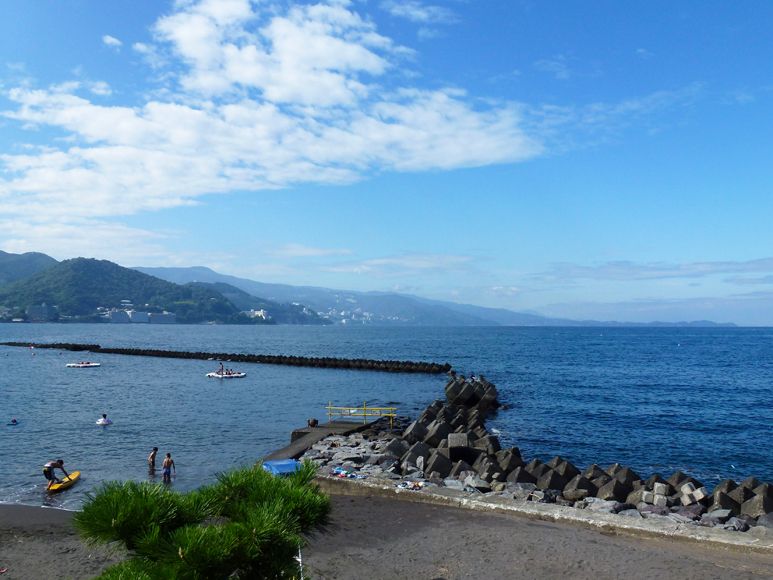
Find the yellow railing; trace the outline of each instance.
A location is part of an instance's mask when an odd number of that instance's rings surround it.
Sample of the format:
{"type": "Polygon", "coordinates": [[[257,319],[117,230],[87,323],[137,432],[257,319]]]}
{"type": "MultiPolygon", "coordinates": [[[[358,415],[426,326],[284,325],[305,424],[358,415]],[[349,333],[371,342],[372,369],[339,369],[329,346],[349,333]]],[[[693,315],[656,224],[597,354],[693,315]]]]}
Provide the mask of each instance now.
{"type": "Polygon", "coordinates": [[[394,418],[397,416],[397,407],[368,407],[366,402],[363,402],[362,406],[355,407],[333,406],[331,401],[326,408],[329,422],[334,417],[363,417],[363,423],[367,423],[368,417],[389,417],[390,425],[391,430],[393,427],[394,418]]]}

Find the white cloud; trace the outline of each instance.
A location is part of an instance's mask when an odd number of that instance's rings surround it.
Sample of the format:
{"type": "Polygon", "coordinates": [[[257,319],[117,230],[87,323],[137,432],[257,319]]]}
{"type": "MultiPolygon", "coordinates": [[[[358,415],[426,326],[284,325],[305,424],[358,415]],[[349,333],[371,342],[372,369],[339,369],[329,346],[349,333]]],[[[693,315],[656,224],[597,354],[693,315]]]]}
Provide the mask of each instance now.
{"type": "MultiPolygon", "coordinates": [[[[195,203],[202,195],[281,188],[302,183],[346,184],[380,171],[419,171],[516,162],[541,154],[542,145],[523,131],[520,105],[478,101],[459,89],[426,90],[393,84],[404,76],[390,74],[405,50],[377,32],[375,25],[340,0],[293,7],[282,13],[261,4],[235,0],[228,2],[186,2],[156,23],[154,44],[133,44],[133,49],[161,71],[168,84],[134,105],[110,105],[111,86],[106,82],[73,81],[38,89],[20,85],[6,93],[13,106],[1,115],[38,135],[51,130],[58,136],[43,147],[18,142],[15,154],[0,154],[0,219],[14,219],[15,223],[88,219],[107,225],[111,218],[195,203]]],[[[64,240],[69,242],[62,229],[52,227],[64,240]]],[[[49,239],[39,232],[40,243],[49,239]]]]}
{"type": "Polygon", "coordinates": [[[287,244],[269,253],[277,258],[303,258],[324,257],[348,255],[352,254],[352,250],[346,249],[324,248],[312,247],[301,244],[291,243],[293,244],[287,244]]]}
{"type": "Polygon", "coordinates": [[[147,262],[152,261],[154,257],[167,259],[167,266],[169,254],[162,246],[165,236],[161,234],[90,218],[74,218],[62,215],[62,219],[28,220],[21,222],[17,220],[0,220],[0,229],[4,234],[3,250],[15,253],[44,250],[56,259],[65,259],[80,256],[108,259],[126,264],[139,261],[147,262]]]}
{"type": "Polygon", "coordinates": [[[413,22],[425,24],[430,23],[447,23],[456,21],[456,17],[453,11],[446,7],[437,5],[428,4],[418,0],[385,0],[381,2],[381,7],[393,16],[407,19],[413,22]]]}
{"type": "Polygon", "coordinates": [[[115,48],[120,48],[123,44],[121,40],[110,35],[102,35],[102,42],[107,46],[115,48]]]}
{"type": "Polygon", "coordinates": [[[112,91],[110,87],[106,82],[102,81],[98,81],[89,84],[89,89],[93,94],[101,96],[108,96],[112,94],[112,91]]]}
{"type": "Polygon", "coordinates": [[[400,276],[411,273],[460,271],[470,268],[473,260],[470,256],[439,254],[404,254],[406,255],[392,256],[363,260],[358,262],[344,263],[326,267],[321,269],[328,272],[343,273],[368,274],[380,276],[400,276]]]}
{"type": "MultiPolygon", "coordinates": [[[[615,261],[591,266],[563,263],[554,265],[551,270],[534,275],[535,279],[551,282],[570,282],[583,279],[590,280],[631,281],[700,278],[733,274],[739,275],[748,274],[773,273],[773,257],[744,261],[725,261],[674,263],[639,263],[628,261],[615,261]]],[[[761,282],[759,278],[734,277],[726,280],[733,283],[748,284],[761,282]]],[[[767,280],[771,277],[765,277],[762,281],[767,280]]]]}
{"type": "Polygon", "coordinates": [[[551,74],[555,78],[559,80],[567,80],[574,76],[574,73],[570,67],[568,58],[564,55],[557,55],[551,58],[542,59],[535,61],[534,66],[537,70],[551,74]]]}

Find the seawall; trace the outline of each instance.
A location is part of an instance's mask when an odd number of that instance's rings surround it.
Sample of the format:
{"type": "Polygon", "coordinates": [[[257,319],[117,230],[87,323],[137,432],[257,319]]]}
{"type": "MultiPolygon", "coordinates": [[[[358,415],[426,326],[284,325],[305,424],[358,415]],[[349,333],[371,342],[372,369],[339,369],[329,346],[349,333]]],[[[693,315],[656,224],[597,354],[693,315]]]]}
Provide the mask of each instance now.
{"type": "Polygon", "coordinates": [[[200,360],[219,360],[232,362],[255,363],[307,367],[378,371],[385,372],[441,374],[451,370],[451,365],[447,363],[440,364],[433,362],[386,360],[328,357],[309,357],[285,355],[205,352],[199,351],[181,351],[154,349],[122,348],[105,347],[95,344],[2,342],[0,345],[16,347],[28,347],[109,354],[200,360]]]}

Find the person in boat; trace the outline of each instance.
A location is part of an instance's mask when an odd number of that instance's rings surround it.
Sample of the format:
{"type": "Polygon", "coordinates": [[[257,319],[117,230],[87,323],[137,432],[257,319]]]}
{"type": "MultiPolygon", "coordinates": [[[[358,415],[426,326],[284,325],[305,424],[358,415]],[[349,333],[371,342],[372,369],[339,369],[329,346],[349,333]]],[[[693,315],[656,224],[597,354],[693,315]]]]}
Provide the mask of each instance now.
{"type": "Polygon", "coordinates": [[[223,375],[225,372],[224,366],[222,361],[218,364],[220,364],[220,367],[218,371],[217,370],[218,374],[219,374],[223,375]]]}
{"type": "Polygon", "coordinates": [[[155,470],[155,466],[156,456],[158,451],[158,447],[153,447],[153,448],[149,455],[147,459],[148,465],[150,471],[154,471],[155,470]]]}
{"type": "Polygon", "coordinates": [[[63,467],[64,463],[63,459],[56,459],[58,460],[53,460],[46,463],[43,468],[43,473],[48,482],[47,490],[55,483],[61,483],[62,480],[58,479],[55,475],[54,470],[57,469],[61,470],[64,473],[65,477],[69,477],[69,475],[63,467]]]}
{"type": "Polygon", "coordinates": [[[176,475],[176,468],[174,460],[171,457],[171,453],[166,453],[166,457],[163,459],[162,467],[163,483],[171,483],[171,475],[173,469],[176,475]]]}
{"type": "Polygon", "coordinates": [[[112,420],[108,419],[106,414],[104,412],[100,421],[101,424],[112,424],[112,420]]]}
{"type": "Polygon", "coordinates": [[[8,424],[13,425],[17,425],[18,423],[17,419],[15,418],[11,418],[10,423],[8,424]]]}

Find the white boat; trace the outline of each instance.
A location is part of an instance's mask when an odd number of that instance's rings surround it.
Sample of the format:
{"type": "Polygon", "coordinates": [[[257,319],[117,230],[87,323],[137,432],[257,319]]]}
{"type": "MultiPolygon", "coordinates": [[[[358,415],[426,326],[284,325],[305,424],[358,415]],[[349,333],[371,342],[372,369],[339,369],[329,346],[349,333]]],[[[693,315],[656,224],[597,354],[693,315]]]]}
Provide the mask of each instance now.
{"type": "Polygon", "coordinates": [[[72,368],[89,368],[100,367],[102,363],[92,362],[80,362],[76,363],[67,363],[65,367],[72,368]]]}
{"type": "Polygon", "coordinates": [[[223,372],[218,371],[214,372],[206,373],[206,377],[210,378],[227,379],[238,378],[242,378],[246,377],[247,372],[223,372]]]}
{"type": "Polygon", "coordinates": [[[99,418],[101,419],[96,420],[96,425],[103,426],[107,426],[113,424],[112,420],[103,418],[99,418]]]}

